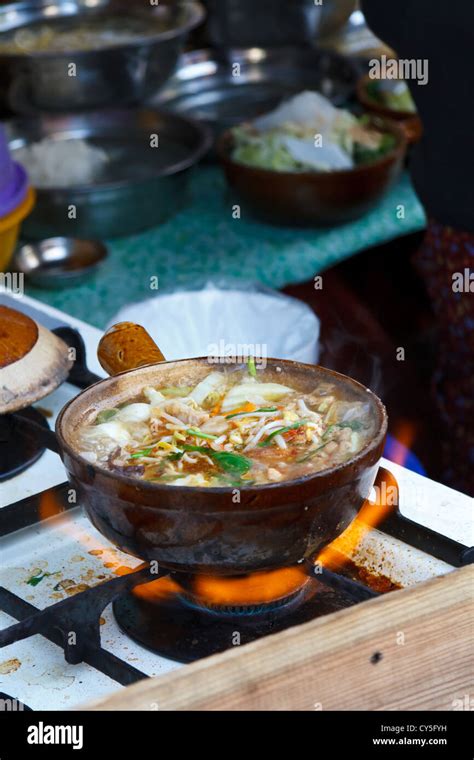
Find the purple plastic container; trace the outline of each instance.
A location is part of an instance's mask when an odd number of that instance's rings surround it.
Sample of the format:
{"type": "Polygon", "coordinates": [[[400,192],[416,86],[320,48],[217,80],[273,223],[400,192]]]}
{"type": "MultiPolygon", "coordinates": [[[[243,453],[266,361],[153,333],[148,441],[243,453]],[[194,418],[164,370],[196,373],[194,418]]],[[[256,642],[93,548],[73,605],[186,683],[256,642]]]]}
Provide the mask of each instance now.
{"type": "Polygon", "coordinates": [[[28,190],[29,183],[26,172],[21,165],[13,161],[9,151],[7,140],[3,126],[0,124],[0,218],[5,217],[16,209],[25,200],[28,190]]]}

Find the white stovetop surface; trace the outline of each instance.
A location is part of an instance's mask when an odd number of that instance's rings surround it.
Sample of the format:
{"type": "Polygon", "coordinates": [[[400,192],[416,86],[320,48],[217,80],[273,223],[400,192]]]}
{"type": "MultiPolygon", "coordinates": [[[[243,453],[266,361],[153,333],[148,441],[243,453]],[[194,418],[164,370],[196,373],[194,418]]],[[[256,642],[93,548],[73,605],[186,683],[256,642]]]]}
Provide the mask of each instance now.
{"type": "MultiPolygon", "coordinates": [[[[50,520],[0,541],[0,586],[4,586],[41,609],[67,596],[54,590],[59,580],[64,579],[93,584],[97,575],[114,577],[114,571],[122,565],[136,567],[138,561],[114,549],[91,525],[80,508],[66,515],[50,520]],[[39,570],[55,573],[33,587],[25,582],[39,570]],[[21,555],[18,549],[21,537],[21,555]]],[[[42,637],[36,636],[0,650],[0,690],[23,701],[34,709],[68,709],[120,689],[117,683],[87,665],[70,666],[65,663],[61,650],[42,637]]],[[[400,509],[408,517],[466,545],[474,544],[473,500],[467,496],[407,470],[384,459],[381,463],[396,476],[400,487],[400,509]]],[[[378,556],[380,569],[394,579],[409,584],[450,571],[450,567],[376,531],[372,531],[363,541],[371,546],[370,557],[378,556]]],[[[67,480],[60,458],[52,452],[47,452],[29,470],[0,486],[0,508],[67,480]]],[[[102,629],[102,645],[149,675],[157,675],[181,666],[149,652],[121,634],[109,608],[105,611],[102,629]]],[[[23,302],[79,329],[87,347],[89,370],[104,375],[96,358],[96,348],[101,335],[100,331],[30,298],[24,297],[15,306],[20,309],[23,302]]],[[[61,408],[78,390],[72,386],[65,384],[37,405],[54,413],[50,424],[61,408]]],[[[0,611],[0,630],[16,621],[0,611]]]]}

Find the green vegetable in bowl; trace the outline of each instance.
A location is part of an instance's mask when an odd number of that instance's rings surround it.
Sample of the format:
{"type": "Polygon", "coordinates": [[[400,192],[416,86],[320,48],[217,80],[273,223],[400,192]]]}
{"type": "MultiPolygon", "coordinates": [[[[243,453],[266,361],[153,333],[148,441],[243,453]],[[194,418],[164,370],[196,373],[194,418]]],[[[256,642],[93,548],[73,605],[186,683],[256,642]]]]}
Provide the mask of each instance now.
{"type": "Polygon", "coordinates": [[[182,445],[183,451],[194,452],[198,452],[206,455],[212,458],[221,469],[233,475],[244,474],[251,468],[252,464],[251,460],[235,452],[217,451],[206,447],[187,445],[182,445]]]}
{"type": "Polygon", "coordinates": [[[210,434],[205,433],[199,430],[191,428],[190,428],[186,430],[186,434],[198,438],[210,440],[215,440],[219,437],[218,436],[210,434]]]}
{"type": "Polygon", "coordinates": [[[217,463],[220,468],[233,475],[242,475],[249,471],[252,465],[252,461],[245,457],[234,452],[213,452],[212,456],[213,460],[217,463]]]}
{"type": "Polygon", "coordinates": [[[248,371],[250,376],[256,378],[257,374],[256,366],[255,364],[255,360],[253,356],[250,356],[247,362],[248,371]]]}
{"type": "Polygon", "coordinates": [[[354,160],[357,165],[365,164],[373,162],[381,158],[392,150],[396,144],[396,140],[393,134],[386,133],[381,135],[380,143],[378,149],[371,149],[357,143],[354,146],[354,160]]]}
{"type": "Polygon", "coordinates": [[[347,110],[335,108],[329,101],[318,93],[304,92],[285,102],[273,112],[250,123],[235,127],[232,131],[233,141],[232,160],[252,167],[281,172],[325,172],[351,169],[360,164],[373,162],[392,150],[396,143],[394,135],[374,127],[368,117],[357,117],[347,110]]]}
{"type": "Polygon", "coordinates": [[[187,397],[192,390],[192,386],[172,386],[174,387],[169,387],[161,389],[161,393],[166,397],[175,398],[182,398],[187,397]]]}
{"type": "Polygon", "coordinates": [[[412,113],[416,113],[416,107],[408,87],[404,81],[396,80],[372,80],[367,83],[366,90],[368,96],[373,100],[383,106],[392,110],[412,113]]]}
{"type": "Polygon", "coordinates": [[[100,411],[95,421],[97,425],[107,422],[114,418],[119,411],[119,410],[115,408],[107,409],[100,411]]]}
{"type": "Polygon", "coordinates": [[[235,161],[253,167],[285,172],[302,171],[306,168],[301,162],[295,160],[282,142],[278,133],[272,133],[256,135],[244,127],[237,127],[232,130],[235,143],[235,147],[232,156],[235,161]]]}

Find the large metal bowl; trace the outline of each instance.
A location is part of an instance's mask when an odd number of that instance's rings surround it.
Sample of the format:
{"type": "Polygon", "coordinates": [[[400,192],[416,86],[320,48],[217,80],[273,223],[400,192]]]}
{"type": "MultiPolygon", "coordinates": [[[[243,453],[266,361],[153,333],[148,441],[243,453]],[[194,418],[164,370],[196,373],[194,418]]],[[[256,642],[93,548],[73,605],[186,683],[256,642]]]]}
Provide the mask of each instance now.
{"type": "Polygon", "coordinates": [[[151,107],[163,108],[203,121],[211,127],[216,138],[224,131],[245,121],[249,121],[276,108],[283,100],[295,95],[306,89],[319,91],[338,106],[345,106],[355,92],[356,83],[361,73],[357,62],[331,51],[301,47],[230,49],[223,51],[197,50],[183,54],[175,74],[156,96],[147,101],[151,107]],[[238,64],[239,76],[235,76],[235,68],[238,64]]]}
{"type": "Polygon", "coordinates": [[[105,151],[109,160],[91,185],[38,189],[35,208],[22,229],[22,236],[32,239],[39,239],[57,236],[101,239],[132,234],[160,224],[181,208],[186,201],[189,170],[197,163],[210,147],[211,139],[208,128],[194,120],[169,113],[146,109],[102,110],[85,114],[53,115],[12,121],[6,126],[10,149],[15,157],[16,149],[47,137],[57,140],[84,139],[105,151]],[[158,147],[150,147],[150,136],[156,134],[159,139],[158,147]],[[69,213],[72,206],[76,213],[69,213]]]}
{"type": "Polygon", "coordinates": [[[163,0],[156,6],[145,3],[135,6],[126,0],[88,0],[29,0],[0,7],[0,40],[20,28],[43,23],[53,26],[75,18],[106,17],[111,14],[133,16],[146,20],[150,25],[164,20],[171,28],[122,44],[105,46],[99,50],[59,52],[42,51],[29,54],[0,54],[0,105],[12,111],[23,111],[25,103],[35,109],[64,111],[109,106],[122,106],[143,101],[163,85],[173,72],[187,33],[204,19],[204,10],[196,0],[163,0]],[[76,65],[76,75],[70,76],[70,63],[76,65]]]}

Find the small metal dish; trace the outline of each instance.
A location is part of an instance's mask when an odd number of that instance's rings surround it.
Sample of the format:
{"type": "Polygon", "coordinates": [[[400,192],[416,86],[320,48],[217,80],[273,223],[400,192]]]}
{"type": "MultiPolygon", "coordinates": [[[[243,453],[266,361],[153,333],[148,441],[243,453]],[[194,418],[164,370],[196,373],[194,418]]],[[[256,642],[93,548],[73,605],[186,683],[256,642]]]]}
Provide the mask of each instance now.
{"type": "Polygon", "coordinates": [[[11,266],[13,270],[24,274],[31,283],[40,287],[51,288],[60,288],[78,284],[92,274],[107,257],[107,247],[99,241],[57,237],[34,243],[24,244],[17,249],[14,255],[11,266]]]}

